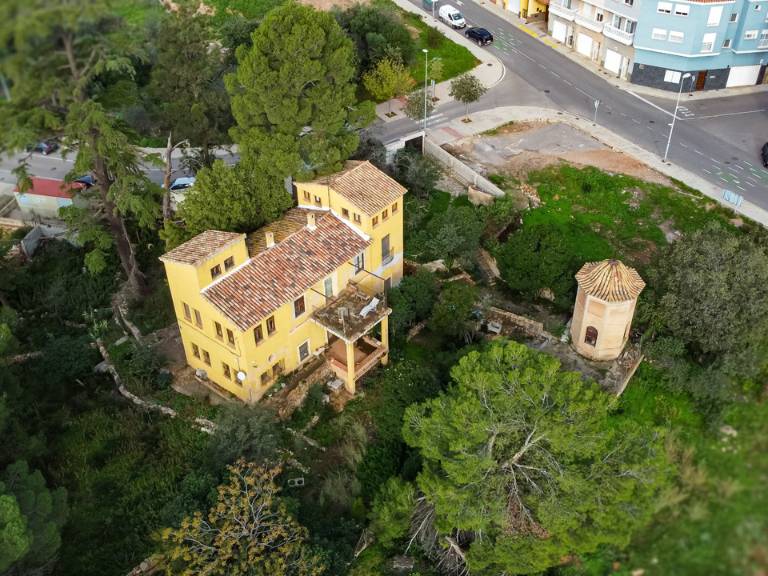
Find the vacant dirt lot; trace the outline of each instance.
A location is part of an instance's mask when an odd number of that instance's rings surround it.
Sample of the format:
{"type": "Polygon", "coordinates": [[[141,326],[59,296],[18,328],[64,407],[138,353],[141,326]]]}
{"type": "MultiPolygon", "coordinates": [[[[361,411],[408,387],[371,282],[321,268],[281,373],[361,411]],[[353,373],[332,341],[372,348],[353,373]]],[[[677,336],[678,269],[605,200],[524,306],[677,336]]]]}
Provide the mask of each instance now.
{"type": "Polygon", "coordinates": [[[450,151],[481,173],[502,173],[523,180],[528,172],[563,162],[578,166],[594,166],[607,172],[627,174],[651,182],[669,184],[668,179],[645,165],[622,153],[613,151],[580,130],[564,124],[554,123],[527,122],[507,125],[489,133],[468,137],[450,145],[450,151]]]}

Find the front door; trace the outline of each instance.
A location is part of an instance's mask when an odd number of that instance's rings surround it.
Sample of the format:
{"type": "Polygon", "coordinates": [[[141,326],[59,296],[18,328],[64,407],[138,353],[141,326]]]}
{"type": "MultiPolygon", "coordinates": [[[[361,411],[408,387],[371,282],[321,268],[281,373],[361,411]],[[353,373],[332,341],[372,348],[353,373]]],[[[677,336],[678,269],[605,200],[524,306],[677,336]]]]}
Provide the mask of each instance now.
{"type": "Polygon", "coordinates": [[[698,91],[703,90],[705,85],[707,75],[707,71],[700,71],[697,76],[695,90],[698,91]]]}

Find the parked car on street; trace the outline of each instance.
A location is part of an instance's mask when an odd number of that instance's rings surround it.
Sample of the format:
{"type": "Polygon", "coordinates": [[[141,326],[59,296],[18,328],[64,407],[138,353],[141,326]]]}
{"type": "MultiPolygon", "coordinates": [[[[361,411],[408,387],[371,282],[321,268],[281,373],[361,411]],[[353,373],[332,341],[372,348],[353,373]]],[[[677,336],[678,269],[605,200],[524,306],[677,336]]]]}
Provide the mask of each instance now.
{"type": "Polygon", "coordinates": [[[761,156],[762,162],[764,167],[768,168],[768,142],[766,142],[763,146],[761,152],[761,156]]]}
{"type": "Polygon", "coordinates": [[[439,8],[438,15],[439,19],[450,26],[455,29],[460,29],[466,27],[466,22],[462,14],[454,7],[450,5],[445,5],[439,8]]]}
{"type": "Polygon", "coordinates": [[[176,179],[171,183],[170,188],[171,191],[175,191],[184,190],[193,186],[195,182],[195,177],[181,177],[176,179]]]}
{"type": "Polygon", "coordinates": [[[91,174],[86,174],[73,180],[73,184],[79,184],[86,189],[90,188],[94,185],[95,181],[91,174]]]}
{"type": "Polygon", "coordinates": [[[491,44],[494,40],[493,36],[487,29],[480,27],[470,27],[465,32],[465,36],[470,39],[476,42],[479,46],[491,44]]]}
{"type": "Polygon", "coordinates": [[[43,155],[47,155],[55,151],[60,147],[57,141],[53,139],[48,139],[26,147],[28,152],[37,152],[43,155]]]}

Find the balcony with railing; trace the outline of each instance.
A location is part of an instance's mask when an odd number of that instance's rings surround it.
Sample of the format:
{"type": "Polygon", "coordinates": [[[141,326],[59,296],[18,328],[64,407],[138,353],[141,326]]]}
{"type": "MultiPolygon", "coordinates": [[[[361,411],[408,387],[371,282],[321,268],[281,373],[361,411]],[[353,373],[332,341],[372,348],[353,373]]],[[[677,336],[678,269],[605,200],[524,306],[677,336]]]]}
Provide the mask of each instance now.
{"type": "Polygon", "coordinates": [[[594,20],[594,18],[577,13],[575,16],[575,20],[576,24],[593,31],[598,32],[602,32],[604,23],[594,20]]]}
{"type": "Polygon", "coordinates": [[[548,10],[550,14],[553,14],[561,18],[571,21],[575,20],[576,14],[576,10],[567,7],[557,3],[558,2],[550,3],[548,10]]]}
{"type": "Polygon", "coordinates": [[[625,45],[632,45],[634,36],[634,33],[630,33],[625,31],[606,23],[603,28],[603,35],[625,45]]]}

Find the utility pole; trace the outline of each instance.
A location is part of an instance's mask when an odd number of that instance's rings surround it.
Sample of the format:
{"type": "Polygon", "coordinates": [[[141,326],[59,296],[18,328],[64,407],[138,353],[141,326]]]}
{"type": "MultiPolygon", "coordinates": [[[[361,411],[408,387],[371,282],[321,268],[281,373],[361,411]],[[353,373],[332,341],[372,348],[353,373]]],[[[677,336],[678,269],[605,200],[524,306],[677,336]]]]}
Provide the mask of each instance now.
{"type": "Polygon", "coordinates": [[[425,66],[424,89],[424,113],[423,128],[422,153],[424,153],[427,133],[427,105],[428,91],[427,87],[428,79],[428,49],[425,48],[422,50],[425,55],[425,66]]]}
{"type": "Polygon", "coordinates": [[[674,128],[682,90],[683,80],[693,76],[689,73],[686,73],[681,76],[679,90],[674,111],[671,125],[663,159],[664,162],[666,162],[671,142],[672,135],[674,128]]]}

